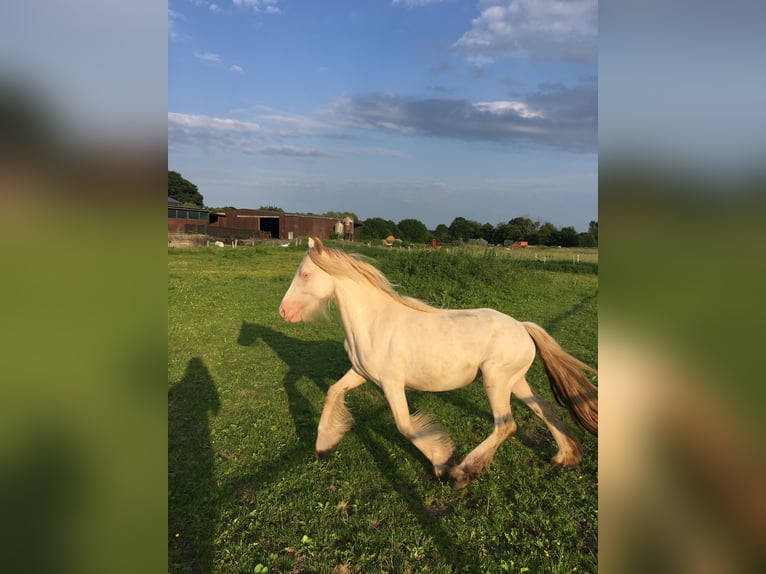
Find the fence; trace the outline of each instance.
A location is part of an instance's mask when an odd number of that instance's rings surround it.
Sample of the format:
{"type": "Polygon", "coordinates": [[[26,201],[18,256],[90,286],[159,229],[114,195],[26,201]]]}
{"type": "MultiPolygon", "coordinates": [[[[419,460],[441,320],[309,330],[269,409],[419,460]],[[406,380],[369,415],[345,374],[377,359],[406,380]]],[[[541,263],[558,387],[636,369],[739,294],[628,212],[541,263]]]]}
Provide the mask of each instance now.
{"type": "MultiPolygon", "coordinates": [[[[212,226],[208,226],[207,233],[212,239],[229,243],[235,239],[240,240],[267,240],[272,239],[271,232],[252,229],[243,229],[231,228],[212,226]]],[[[193,226],[188,224],[187,228],[193,226]]]]}

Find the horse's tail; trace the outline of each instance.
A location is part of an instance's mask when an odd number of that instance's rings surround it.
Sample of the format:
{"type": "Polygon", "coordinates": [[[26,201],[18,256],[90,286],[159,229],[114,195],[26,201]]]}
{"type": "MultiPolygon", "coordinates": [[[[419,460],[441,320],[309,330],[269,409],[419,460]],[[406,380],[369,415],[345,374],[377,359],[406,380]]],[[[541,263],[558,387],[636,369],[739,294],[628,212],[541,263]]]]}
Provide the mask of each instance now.
{"type": "Polygon", "coordinates": [[[579,425],[594,435],[598,435],[598,388],[591,383],[586,373],[596,373],[596,370],[569,354],[540,326],[530,322],[524,322],[523,325],[534,342],[550,382],[553,393],[558,403],[567,409],[579,425]]]}

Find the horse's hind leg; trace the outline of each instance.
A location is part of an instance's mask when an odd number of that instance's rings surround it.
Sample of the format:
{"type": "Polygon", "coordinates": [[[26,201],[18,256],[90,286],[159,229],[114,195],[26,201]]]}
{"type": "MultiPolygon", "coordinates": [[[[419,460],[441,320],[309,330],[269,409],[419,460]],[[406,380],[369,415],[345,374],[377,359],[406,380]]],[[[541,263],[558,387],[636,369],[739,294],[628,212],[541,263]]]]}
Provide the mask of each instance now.
{"type": "Polygon", "coordinates": [[[582,452],[579,444],[569,428],[556,416],[549,404],[536,394],[523,377],[512,388],[513,394],[523,402],[539,417],[543,420],[551,432],[558,446],[558,453],[550,460],[553,464],[568,468],[576,466],[582,458],[582,452]]]}
{"type": "Polygon", "coordinates": [[[394,417],[399,432],[411,441],[431,462],[437,477],[442,478],[450,470],[449,461],[452,455],[453,445],[449,437],[440,426],[432,421],[429,415],[421,413],[411,416],[403,386],[393,385],[384,385],[383,389],[394,417]]]}
{"type": "Polygon", "coordinates": [[[494,426],[493,431],[487,438],[468,454],[460,464],[451,468],[449,474],[452,487],[457,489],[464,487],[480,476],[491,462],[498,448],[503,441],[514,434],[517,428],[510,407],[510,400],[512,381],[506,380],[502,383],[495,383],[490,376],[484,375],[484,385],[492,411],[494,420],[494,426]]]}
{"type": "Polygon", "coordinates": [[[364,383],[366,379],[350,369],[345,375],[328,389],[319,423],[316,445],[316,452],[320,458],[326,456],[332,448],[338,444],[344,435],[350,428],[353,422],[353,418],[345,404],[344,397],[347,391],[364,383]]]}

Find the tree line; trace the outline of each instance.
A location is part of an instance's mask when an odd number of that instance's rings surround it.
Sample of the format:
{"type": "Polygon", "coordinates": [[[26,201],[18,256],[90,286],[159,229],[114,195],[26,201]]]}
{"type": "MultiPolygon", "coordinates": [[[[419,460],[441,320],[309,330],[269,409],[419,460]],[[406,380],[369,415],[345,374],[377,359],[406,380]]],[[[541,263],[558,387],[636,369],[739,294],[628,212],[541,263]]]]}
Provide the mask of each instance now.
{"type": "MultiPolygon", "coordinates": [[[[533,245],[543,245],[569,247],[596,247],[598,243],[598,221],[591,221],[587,232],[578,233],[572,225],[558,228],[553,223],[536,221],[526,217],[515,217],[507,221],[495,224],[482,223],[457,216],[449,225],[439,224],[434,230],[429,230],[424,223],[416,219],[409,218],[396,222],[375,217],[361,221],[354,212],[329,211],[319,215],[340,219],[350,217],[356,222],[362,222],[362,240],[381,240],[391,235],[408,243],[422,244],[429,243],[434,239],[443,244],[472,241],[495,245],[507,245],[516,242],[525,241],[533,245]]],[[[168,170],[168,195],[185,204],[200,207],[204,207],[204,199],[196,185],[183,178],[180,173],[168,170]]],[[[274,206],[263,206],[258,209],[283,212],[281,208],[274,206]]],[[[213,208],[213,210],[228,210],[232,207],[213,208]]]]}
{"type": "Polygon", "coordinates": [[[403,219],[397,223],[379,218],[371,218],[363,221],[362,238],[369,240],[381,239],[391,235],[411,243],[429,243],[434,237],[440,244],[476,241],[494,245],[507,245],[517,242],[525,241],[530,244],[569,247],[596,247],[598,243],[598,221],[590,221],[588,232],[578,233],[572,225],[558,228],[553,223],[536,221],[526,217],[515,217],[506,222],[501,222],[495,225],[470,220],[463,217],[455,217],[450,225],[440,224],[433,230],[429,230],[423,223],[416,219],[403,219]]]}

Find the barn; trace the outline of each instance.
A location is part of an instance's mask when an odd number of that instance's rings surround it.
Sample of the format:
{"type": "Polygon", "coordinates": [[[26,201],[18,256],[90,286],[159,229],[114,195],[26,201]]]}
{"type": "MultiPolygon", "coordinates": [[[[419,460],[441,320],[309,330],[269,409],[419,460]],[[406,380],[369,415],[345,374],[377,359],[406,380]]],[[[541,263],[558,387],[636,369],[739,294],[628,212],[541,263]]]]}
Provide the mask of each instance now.
{"type": "Polygon", "coordinates": [[[168,197],[168,232],[179,233],[187,233],[208,234],[209,210],[204,208],[186,206],[182,203],[174,198],[168,197]]]}
{"type": "Polygon", "coordinates": [[[209,235],[213,239],[229,242],[235,239],[248,240],[267,240],[271,239],[288,240],[299,237],[317,237],[321,239],[330,239],[334,235],[350,240],[361,241],[361,229],[363,224],[355,222],[350,218],[343,220],[337,218],[314,215],[287,213],[276,211],[248,209],[238,209],[211,212],[209,209],[186,206],[174,198],[168,197],[168,232],[172,234],[184,233],[189,234],[209,235]]]}
{"type": "MultiPolygon", "coordinates": [[[[210,214],[208,234],[217,239],[230,240],[235,238],[242,239],[254,238],[259,239],[276,239],[289,240],[294,238],[310,236],[328,240],[334,232],[344,236],[344,228],[343,221],[335,218],[313,215],[295,214],[276,211],[245,209],[235,209],[222,212],[214,212],[210,214]]],[[[353,239],[360,239],[362,224],[353,223],[353,239]]]]}

